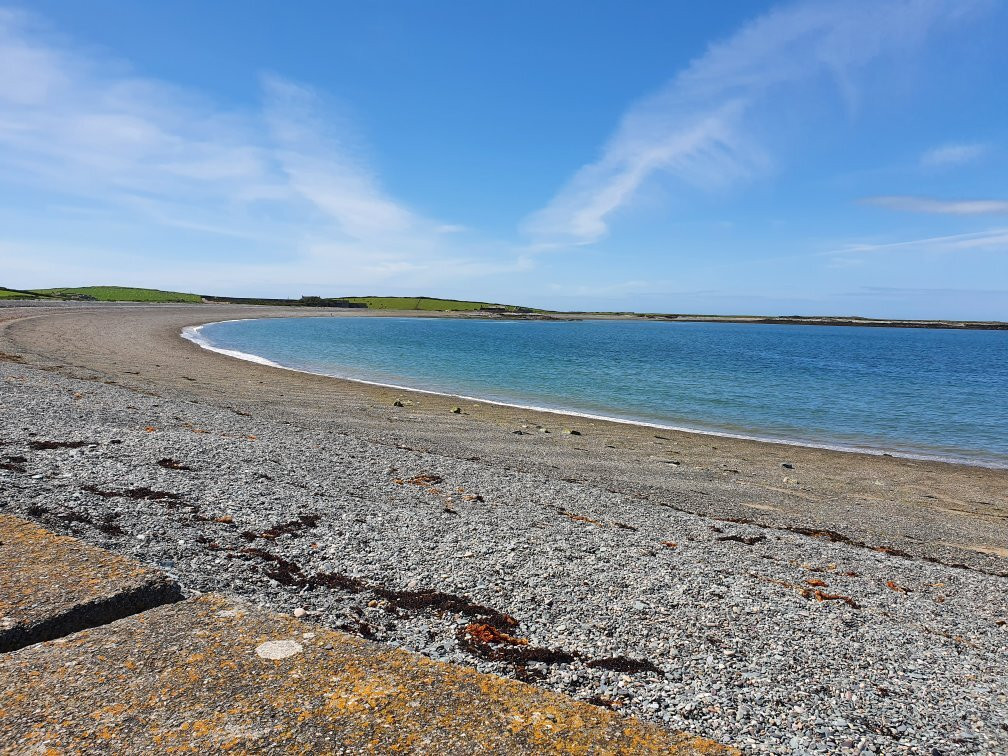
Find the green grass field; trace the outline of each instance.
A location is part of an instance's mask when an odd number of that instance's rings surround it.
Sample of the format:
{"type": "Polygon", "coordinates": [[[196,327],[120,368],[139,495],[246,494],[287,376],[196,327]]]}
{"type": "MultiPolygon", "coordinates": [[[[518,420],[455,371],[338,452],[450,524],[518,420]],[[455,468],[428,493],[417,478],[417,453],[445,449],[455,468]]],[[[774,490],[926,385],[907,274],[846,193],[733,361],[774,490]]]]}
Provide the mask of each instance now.
{"type": "MultiPolygon", "coordinates": [[[[162,303],[183,302],[197,303],[202,301],[202,296],[195,294],[142,288],[107,286],[86,286],[82,287],[62,287],[21,291],[0,288],[0,298],[90,298],[98,301],[109,302],[117,301],[162,303]]],[[[498,308],[518,312],[544,312],[533,308],[485,302],[422,297],[385,297],[366,296],[341,298],[351,302],[365,304],[369,309],[418,311],[473,311],[485,308],[498,308]]],[[[297,300],[252,300],[239,298],[234,301],[261,304],[305,304],[297,300]]],[[[228,301],[224,298],[214,297],[214,300],[228,301]]]]}
{"type": "Polygon", "coordinates": [[[30,292],[26,292],[4,288],[0,288],[0,299],[35,299],[39,298],[37,295],[30,292]]]}
{"type": "Polygon", "coordinates": [[[33,290],[36,294],[53,296],[70,295],[85,295],[99,301],[164,302],[201,302],[201,296],[194,294],[140,288],[105,286],[90,286],[88,287],[68,287],[33,290]]]}
{"type": "Polygon", "coordinates": [[[367,296],[363,297],[342,297],[351,302],[364,303],[371,309],[408,310],[449,311],[470,311],[488,307],[499,307],[512,310],[538,312],[538,310],[516,306],[474,301],[455,300],[424,297],[382,297],[367,296]]]}

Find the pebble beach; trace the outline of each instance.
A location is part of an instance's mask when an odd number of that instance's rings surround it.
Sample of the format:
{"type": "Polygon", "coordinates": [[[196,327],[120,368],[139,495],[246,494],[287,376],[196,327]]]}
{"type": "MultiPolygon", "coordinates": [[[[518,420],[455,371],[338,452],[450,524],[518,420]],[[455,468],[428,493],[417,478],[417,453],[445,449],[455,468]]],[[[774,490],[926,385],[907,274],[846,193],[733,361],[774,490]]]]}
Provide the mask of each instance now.
{"type": "Polygon", "coordinates": [[[747,753],[995,753],[1008,751],[1008,471],[662,431],[352,383],[257,365],[200,349],[178,335],[186,326],[237,317],[292,316],[289,310],[194,305],[0,309],[0,508],[160,568],[191,593],[214,591],[441,660],[528,681],[620,712],[737,746],[747,753]]]}

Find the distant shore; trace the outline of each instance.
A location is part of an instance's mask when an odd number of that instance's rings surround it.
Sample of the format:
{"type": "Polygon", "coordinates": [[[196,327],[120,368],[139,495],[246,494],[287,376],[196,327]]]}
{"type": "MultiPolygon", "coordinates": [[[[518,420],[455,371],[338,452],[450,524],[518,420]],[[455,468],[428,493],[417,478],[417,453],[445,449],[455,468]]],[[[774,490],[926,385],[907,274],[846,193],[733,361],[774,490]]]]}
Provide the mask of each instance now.
{"type": "MultiPolygon", "coordinates": [[[[397,309],[393,306],[371,307],[359,298],[345,298],[347,307],[330,306],[317,309],[328,314],[342,314],[351,309],[354,314],[437,317],[493,318],[523,320],[544,320],[601,319],[753,324],[798,325],[976,330],[1008,330],[1008,321],[977,321],[950,319],[920,319],[870,318],[858,316],[816,316],[718,315],[665,313],[554,311],[508,306],[499,306],[476,302],[461,302],[421,297],[426,306],[409,309],[397,309]],[[452,309],[451,304],[466,304],[467,309],[452,309]],[[445,301],[446,309],[438,309],[438,301],[445,301]]],[[[0,288],[0,294],[6,293],[8,297],[0,297],[0,307],[41,306],[137,305],[152,304],[149,300],[96,302],[78,299],[15,299],[18,293],[30,293],[0,288]]],[[[299,300],[281,300],[216,297],[204,298],[204,304],[219,306],[249,306],[300,311],[312,309],[310,301],[319,297],[303,297],[299,300]]],[[[194,304],[182,301],[182,297],[198,298],[194,295],[153,290],[138,290],[179,296],[179,300],[166,300],[159,304],[194,304]]]]}

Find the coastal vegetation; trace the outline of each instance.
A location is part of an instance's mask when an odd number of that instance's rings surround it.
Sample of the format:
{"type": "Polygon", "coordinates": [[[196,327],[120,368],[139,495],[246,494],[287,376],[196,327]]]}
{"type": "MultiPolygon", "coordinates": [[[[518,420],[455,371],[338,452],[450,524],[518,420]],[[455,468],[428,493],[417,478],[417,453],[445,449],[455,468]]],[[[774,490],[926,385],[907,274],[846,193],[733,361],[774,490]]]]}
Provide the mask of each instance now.
{"type": "Polygon", "coordinates": [[[111,302],[116,301],[139,302],[206,302],[282,306],[345,307],[354,307],[383,310],[444,311],[475,311],[482,310],[523,313],[547,312],[543,310],[515,305],[420,296],[416,297],[391,297],[369,296],[331,298],[315,296],[302,296],[298,299],[286,298],[234,297],[187,293],[145,288],[114,286],[86,286],[23,290],[0,288],[0,299],[72,299],[111,302]]]}
{"type": "Polygon", "coordinates": [[[499,310],[513,312],[544,312],[546,311],[520,306],[476,301],[445,299],[430,297],[392,297],[365,296],[361,297],[346,297],[347,301],[366,304],[369,309],[396,310],[451,311],[499,310]]]}
{"type": "Polygon", "coordinates": [[[88,286],[84,287],[65,287],[33,290],[29,293],[44,297],[78,299],[108,302],[118,301],[133,302],[156,302],[160,303],[183,302],[192,302],[197,303],[202,301],[202,296],[195,294],[160,290],[156,289],[110,286],[88,286]]]}
{"type": "Polygon", "coordinates": [[[42,296],[34,292],[21,290],[11,289],[0,287],[0,300],[5,299],[38,299],[42,296]]]}
{"type": "Polygon", "coordinates": [[[297,299],[290,298],[237,297],[178,292],[155,289],[117,286],[62,287],[41,289],[21,290],[0,286],[0,301],[21,300],[68,300],[110,302],[186,303],[206,303],[296,307],[347,308],[411,312],[467,312],[479,314],[547,319],[558,317],[636,318],[661,321],[738,323],[743,324],[809,325],[951,329],[1008,330],[1008,321],[926,320],[868,318],[860,316],[798,315],[724,315],[677,313],[638,313],[626,311],[557,311],[517,305],[433,297],[372,296],[328,297],[304,295],[297,299]]]}

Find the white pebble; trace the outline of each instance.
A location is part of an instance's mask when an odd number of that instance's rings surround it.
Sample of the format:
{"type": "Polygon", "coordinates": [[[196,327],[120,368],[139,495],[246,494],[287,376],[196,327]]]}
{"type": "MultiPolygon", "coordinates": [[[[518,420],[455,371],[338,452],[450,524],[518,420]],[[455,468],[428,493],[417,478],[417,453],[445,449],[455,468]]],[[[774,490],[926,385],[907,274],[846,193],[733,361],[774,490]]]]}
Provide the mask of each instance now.
{"type": "Polygon", "coordinates": [[[270,641],[260,644],[256,649],[256,654],[263,659],[278,660],[284,659],[298,654],[302,652],[303,646],[295,641],[289,640],[282,641],[270,641]]]}

